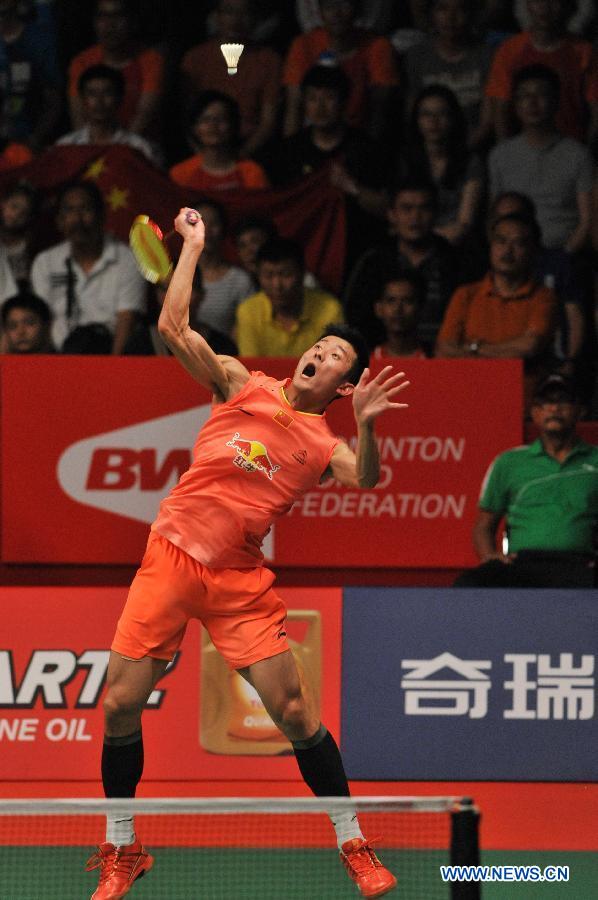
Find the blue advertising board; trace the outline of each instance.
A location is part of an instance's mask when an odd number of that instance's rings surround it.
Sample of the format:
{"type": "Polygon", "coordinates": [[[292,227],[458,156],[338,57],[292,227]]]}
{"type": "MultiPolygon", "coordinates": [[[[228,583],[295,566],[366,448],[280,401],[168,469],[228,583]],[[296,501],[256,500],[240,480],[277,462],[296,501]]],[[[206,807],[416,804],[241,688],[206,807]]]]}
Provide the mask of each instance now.
{"type": "Polygon", "coordinates": [[[348,775],[352,779],[432,780],[598,781],[598,710],[596,684],[598,652],[598,594],[594,591],[542,590],[353,588],[344,590],[343,622],[342,751],[348,775]]]}

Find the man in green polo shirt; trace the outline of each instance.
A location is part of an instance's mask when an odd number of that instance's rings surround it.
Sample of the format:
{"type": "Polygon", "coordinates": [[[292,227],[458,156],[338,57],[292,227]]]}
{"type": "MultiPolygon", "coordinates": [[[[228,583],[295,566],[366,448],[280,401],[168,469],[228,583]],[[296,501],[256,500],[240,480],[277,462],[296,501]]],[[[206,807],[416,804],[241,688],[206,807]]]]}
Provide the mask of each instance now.
{"type": "Polygon", "coordinates": [[[293,241],[277,238],[267,242],[258,252],[258,275],[261,291],[249,297],[237,307],[236,330],[236,340],[240,356],[299,356],[319,338],[328,324],[342,322],[344,318],[341,304],[337,299],[322,290],[305,288],[303,284],[304,272],[303,252],[300,246],[293,241]]]}
{"type": "Polygon", "coordinates": [[[499,455],[490,467],[483,482],[473,540],[481,565],[462,574],[454,583],[459,586],[590,587],[594,582],[595,537],[598,524],[598,448],[581,440],[576,432],[576,425],[582,410],[577,390],[571,381],[559,375],[551,375],[539,385],[532,400],[532,418],[540,437],[531,444],[509,450],[499,455]],[[499,524],[504,517],[507,523],[509,549],[502,553],[496,549],[496,536],[499,524]]]}

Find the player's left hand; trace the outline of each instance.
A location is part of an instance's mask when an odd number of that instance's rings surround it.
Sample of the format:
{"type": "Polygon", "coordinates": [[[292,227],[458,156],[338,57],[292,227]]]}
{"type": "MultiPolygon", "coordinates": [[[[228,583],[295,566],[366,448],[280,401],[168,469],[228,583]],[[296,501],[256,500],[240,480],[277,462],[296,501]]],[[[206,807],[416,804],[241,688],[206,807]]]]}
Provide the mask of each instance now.
{"type": "Polygon", "coordinates": [[[392,398],[409,386],[410,382],[405,380],[405,372],[400,372],[392,375],[392,366],[385,366],[371,381],[369,368],[365,369],[353,393],[353,406],[355,418],[358,424],[370,424],[382,413],[390,409],[398,409],[405,408],[409,405],[405,403],[392,402],[392,398]]]}

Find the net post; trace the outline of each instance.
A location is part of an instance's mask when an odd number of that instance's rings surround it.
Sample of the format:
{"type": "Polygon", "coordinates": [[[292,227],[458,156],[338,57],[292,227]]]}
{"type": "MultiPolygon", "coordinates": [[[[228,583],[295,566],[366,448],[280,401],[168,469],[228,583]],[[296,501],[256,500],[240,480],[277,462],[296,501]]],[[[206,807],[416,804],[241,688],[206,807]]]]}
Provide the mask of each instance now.
{"type": "MultiPolygon", "coordinates": [[[[451,838],[450,859],[451,865],[464,866],[475,866],[480,864],[479,831],[480,813],[472,798],[461,798],[457,803],[456,807],[451,813],[451,838]]],[[[464,881],[460,882],[451,882],[451,900],[481,900],[481,883],[464,881]]]]}

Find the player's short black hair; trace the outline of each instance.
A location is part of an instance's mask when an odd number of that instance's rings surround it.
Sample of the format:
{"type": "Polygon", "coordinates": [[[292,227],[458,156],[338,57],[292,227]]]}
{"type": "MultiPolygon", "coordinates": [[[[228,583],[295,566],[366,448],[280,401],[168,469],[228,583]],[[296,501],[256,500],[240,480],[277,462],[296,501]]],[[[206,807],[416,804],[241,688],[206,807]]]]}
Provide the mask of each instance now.
{"type": "Polygon", "coordinates": [[[6,327],[9,314],[15,309],[24,309],[33,313],[38,316],[40,320],[45,326],[49,326],[52,317],[50,308],[44,300],[30,291],[24,291],[5,300],[0,309],[0,318],[3,327],[6,327]]]}
{"type": "Polygon", "coordinates": [[[56,209],[60,209],[65,198],[71,191],[76,190],[84,192],[93,204],[95,211],[99,218],[103,218],[105,214],[105,207],[103,195],[99,187],[93,181],[87,180],[74,180],[66,183],[62,186],[58,194],[56,202],[56,209]]]}
{"type": "Polygon", "coordinates": [[[189,116],[189,130],[193,129],[197,121],[208,107],[214,103],[220,103],[226,108],[229,118],[231,126],[231,144],[236,147],[240,141],[241,117],[238,103],[233,98],[222,92],[214,90],[209,90],[201,93],[197,96],[191,108],[189,116]]]}
{"type": "Polygon", "coordinates": [[[268,240],[274,239],[279,235],[273,221],[265,217],[261,217],[254,215],[250,215],[239,220],[234,229],[234,237],[237,241],[241,235],[251,230],[259,230],[266,234],[268,240]]]}
{"type": "Polygon", "coordinates": [[[535,218],[522,214],[512,213],[497,218],[490,224],[490,234],[491,240],[494,235],[497,227],[504,222],[513,222],[522,225],[527,228],[534,244],[537,246],[541,243],[541,230],[535,218]]]}
{"type": "Polygon", "coordinates": [[[352,326],[344,323],[330,323],[322,332],[318,339],[319,340],[329,336],[339,337],[349,343],[353,348],[356,354],[356,360],[346,374],[346,380],[355,385],[357,384],[365,368],[369,367],[369,350],[366,341],[360,332],[352,326]]]}
{"type": "Polygon", "coordinates": [[[109,81],[120,103],[125,95],[125,80],[123,74],[118,70],[103,64],[98,64],[89,67],[84,70],[79,77],[77,84],[78,95],[82,95],[87,85],[94,80],[109,81]]]}
{"type": "Polygon", "coordinates": [[[561,81],[557,72],[553,69],[545,65],[539,63],[535,63],[523,67],[517,70],[513,76],[511,86],[513,96],[521,85],[529,81],[543,81],[548,87],[552,96],[553,101],[557,106],[559,100],[561,88],[561,81]]]}
{"type": "Polygon", "coordinates": [[[257,259],[258,265],[264,262],[274,262],[276,263],[291,260],[302,270],[304,269],[304,254],[303,249],[299,243],[293,240],[280,237],[275,237],[264,244],[260,249],[257,255],[257,259]]]}
{"type": "Polygon", "coordinates": [[[341,102],[345,103],[349,96],[351,88],[351,84],[345,72],[339,66],[330,66],[319,64],[311,67],[305,75],[301,83],[301,88],[303,92],[308,88],[320,88],[334,91],[338,96],[341,102]]]}

